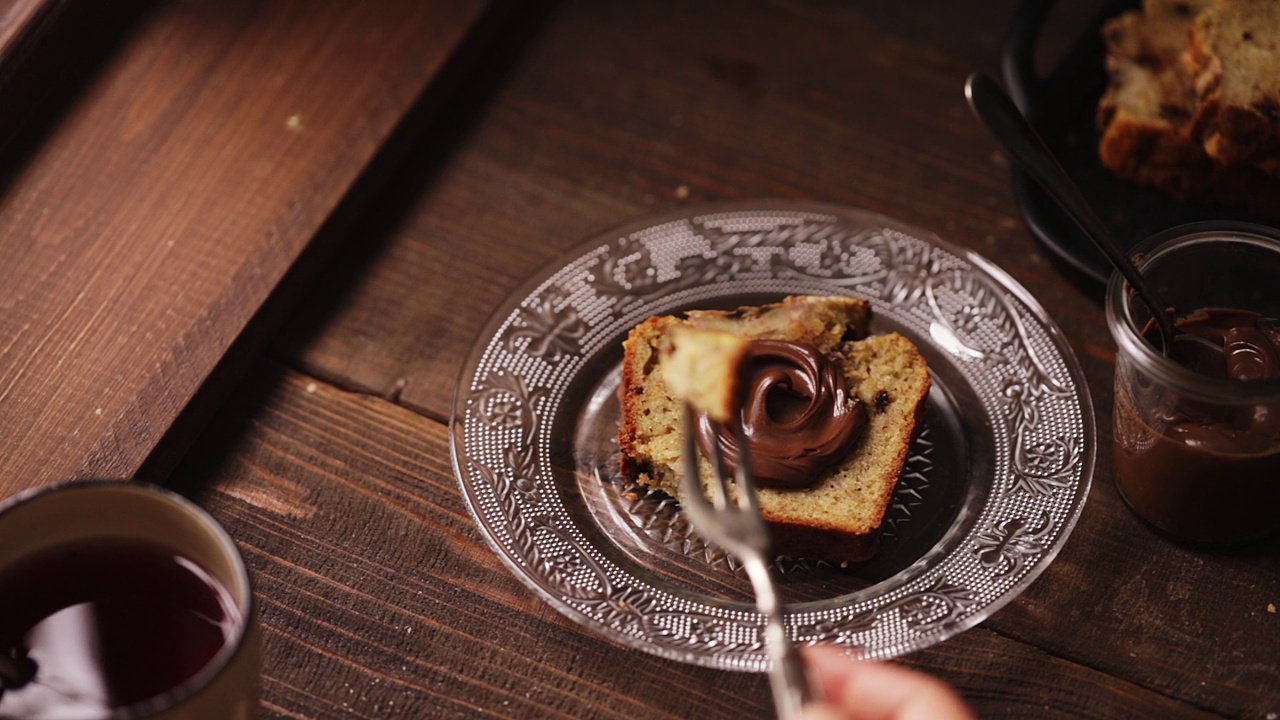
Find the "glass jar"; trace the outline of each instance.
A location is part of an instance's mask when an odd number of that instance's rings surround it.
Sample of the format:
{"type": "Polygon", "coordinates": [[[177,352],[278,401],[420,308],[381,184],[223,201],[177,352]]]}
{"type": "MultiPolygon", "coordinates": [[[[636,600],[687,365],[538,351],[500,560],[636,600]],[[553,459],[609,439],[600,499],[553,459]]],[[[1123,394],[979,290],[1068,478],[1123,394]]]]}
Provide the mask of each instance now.
{"type": "MultiPolygon", "coordinates": [[[[1114,474],[1121,495],[1137,515],[1176,540],[1195,545],[1224,546],[1260,539],[1280,526],[1280,378],[1242,380],[1195,370],[1164,355],[1149,311],[1118,274],[1112,276],[1106,294],[1106,318],[1117,347],[1114,412],[1114,474]]],[[[1156,297],[1179,318],[1207,309],[1198,319],[1229,325],[1245,320],[1258,323],[1259,331],[1280,343],[1275,318],[1280,318],[1280,231],[1241,223],[1201,223],[1173,229],[1150,238],[1135,248],[1132,256],[1156,297]],[[1219,311],[1227,308],[1245,313],[1230,315],[1219,311]]],[[[1175,342],[1175,353],[1208,353],[1215,364],[1223,355],[1184,337],[1175,342]]]]}

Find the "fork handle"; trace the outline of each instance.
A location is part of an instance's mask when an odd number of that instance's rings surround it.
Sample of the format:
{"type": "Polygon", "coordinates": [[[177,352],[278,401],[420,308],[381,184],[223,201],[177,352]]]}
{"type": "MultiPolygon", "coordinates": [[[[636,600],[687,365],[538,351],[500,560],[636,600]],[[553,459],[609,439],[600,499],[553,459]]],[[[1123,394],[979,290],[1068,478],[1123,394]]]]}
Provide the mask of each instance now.
{"type": "Polygon", "coordinates": [[[797,650],[788,637],[783,619],[781,603],[767,563],[762,560],[744,558],[744,565],[754,587],[758,608],[766,618],[765,638],[766,650],[770,660],[769,678],[776,711],[779,720],[794,720],[798,718],[804,705],[811,701],[811,693],[803,663],[797,650]]]}
{"type": "Polygon", "coordinates": [[[799,717],[802,709],[811,699],[811,694],[803,663],[797,650],[787,636],[779,613],[777,623],[770,622],[770,627],[777,627],[776,631],[768,630],[766,635],[779,637],[767,637],[772,664],[770,670],[770,682],[779,720],[794,720],[799,717]]]}

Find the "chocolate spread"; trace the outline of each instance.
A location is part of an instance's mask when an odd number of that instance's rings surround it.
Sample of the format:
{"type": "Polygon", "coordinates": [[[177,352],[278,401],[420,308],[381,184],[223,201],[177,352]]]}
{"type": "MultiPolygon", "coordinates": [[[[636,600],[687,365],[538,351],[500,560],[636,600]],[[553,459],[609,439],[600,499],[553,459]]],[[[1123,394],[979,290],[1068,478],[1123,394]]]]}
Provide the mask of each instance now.
{"type": "MultiPolygon", "coordinates": [[[[738,421],[749,446],[749,457],[753,478],[762,487],[795,488],[811,485],[823,471],[840,462],[857,442],[867,421],[866,408],[849,392],[841,368],[810,345],[776,340],[749,341],[743,365],[744,398],[738,421]]],[[[711,457],[712,443],[718,445],[723,463],[731,471],[737,467],[739,451],[732,428],[718,425],[701,415],[698,419],[696,440],[703,453],[711,457]]]]}
{"type": "MultiPolygon", "coordinates": [[[[1129,389],[1116,394],[1115,458],[1119,488],[1138,514],[1177,537],[1197,543],[1220,544],[1259,538],[1280,523],[1280,402],[1253,404],[1203,402],[1169,390],[1161,397],[1156,390],[1129,389]],[[1145,395],[1135,404],[1133,394],[1145,395]]],[[[1273,321],[1251,312],[1215,308],[1195,312],[1177,321],[1178,330],[1209,340],[1205,344],[1184,338],[1174,343],[1170,358],[1208,377],[1244,382],[1280,379],[1280,333],[1273,321]]]]}

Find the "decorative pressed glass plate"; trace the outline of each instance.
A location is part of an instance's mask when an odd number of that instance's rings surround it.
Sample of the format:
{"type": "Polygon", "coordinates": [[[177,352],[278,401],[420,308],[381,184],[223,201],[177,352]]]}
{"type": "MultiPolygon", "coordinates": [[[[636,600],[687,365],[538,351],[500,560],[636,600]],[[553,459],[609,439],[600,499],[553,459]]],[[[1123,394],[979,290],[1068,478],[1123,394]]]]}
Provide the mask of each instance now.
{"type": "Polygon", "coordinates": [[[616,423],[621,342],[633,326],[653,315],[772,302],[788,295],[855,295],[871,301],[874,333],[896,331],[913,340],[928,362],[933,382],[924,418],[893,500],[877,555],[867,563],[842,567],[803,558],[776,559],[789,631],[796,643],[837,643],[865,657],[887,658],[927,646],[974,626],[1023,590],[1051,562],[1071,531],[1088,494],[1096,445],[1091,402],[1081,371],[1059,330],[1028,293],[989,261],[894,220],[850,208],[788,201],[760,201],[700,207],[637,222],[585,243],[523,286],[483,329],[465,364],[455,398],[450,428],[453,462],[463,495],[482,534],[516,575],[561,612],[612,640],[662,656],[722,669],[764,671],[768,664],[763,641],[764,618],[754,608],[749,581],[731,557],[697,537],[669,496],[640,487],[617,472],[616,423]]]}

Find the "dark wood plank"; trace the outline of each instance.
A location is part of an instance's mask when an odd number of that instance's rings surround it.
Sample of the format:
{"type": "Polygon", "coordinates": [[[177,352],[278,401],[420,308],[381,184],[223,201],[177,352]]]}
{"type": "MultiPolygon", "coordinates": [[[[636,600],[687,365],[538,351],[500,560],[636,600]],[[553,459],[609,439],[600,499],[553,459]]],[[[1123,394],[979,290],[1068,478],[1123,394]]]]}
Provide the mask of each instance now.
{"type": "MultiPolygon", "coordinates": [[[[835,201],[886,213],[979,251],[1003,266],[1050,310],[1082,362],[1098,414],[1100,443],[1093,491],[1083,517],[1062,555],[1026,593],[984,626],[1060,658],[1225,716],[1263,717],[1280,710],[1280,617],[1268,609],[1280,604],[1280,554],[1274,544],[1230,555],[1182,550],[1153,534],[1125,509],[1110,480],[1111,345],[1096,296],[1069,282],[1027,232],[1011,200],[1006,160],[965,109],[960,87],[971,69],[995,71],[999,38],[1012,4],[946,3],[927,24],[888,6],[760,2],[733,4],[567,2],[554,13],[510,74],[500,75],[453,153],[439,160],[427,154],[380,211],[375,243],[352,248],[277,350],[277,357],[344,388],[390,397],[430,418],[445,420],[461,360],[482,320],[533,270],[584,238],[649,211],[718,199],[777,196],[835,201]]],[[[1084,714],[1123,717],[1112,708],[1084,714]]],[[[960,674],[966,663],[958,658],[948,668],[960,674]]]]}
{"type": "Polygon", "coordinates": [[[987,622],[986,627],[1096,668],[1133,680],[1140,685],[1231,717],[1267,717],[1280,709],[1280,540],[1234,551],[1208,552],[1189,550],[1158,536],[1131,514],[1112,486],[1110,467],[1104,467],[1095,481],[1103,484],[1092,492],[1085,514],[1068,544],[1045,577],[1032,586],[1019,600],[987,622]]]}
{"type": "Polygon", "coordinates": [[[41,26],[56,14],[58,7],[63,3],[59,0],[6,0],[0,3],[0,67],[4,67],[22,52],[25,40],[39,33],[41,26]]]}
{"type": "MultiPolygon", "coordinates": [[[[83,81],[94,73],[104,57],[151,4],[150,0],[124,0],[105,4],[88,0],[2,0],[0,4],[0,106],[6,110],[0,114],[0,151],[11,145],[25,146],[13,154],[20,157],[34,145],[61,105],[69,100],[83,81]]],[[[0,156],[0,165],[8,165],[10,158],[0,156]]]]}
{"type": "MultiPolygon", "coordinates": [[[[612,644],[563,618],[512,576],[481,539],[465,509],[448,461],[447,427],[384,400],[349,392],[269,364],[258,368],[198,448],[180,467],[172,484],[205,505],[231,530],[252,568],[265,631],[264,712],[269,717],[646,718],[770,718],[772,713],[765,676],[717,671],[669,661],[612,644]]],[[[986,630],[976,630],[907,659],[906,663],[936,673],[956,685],[985,717],[1046,717],[1208,718],[1212,715],[986,630]]]]}
{"type": "Polygon", "coordinates": [[[1029,251],[1025,229],[1010,203],[1005,162],[963,104],[962,80],[974,67],[994,65],[1004,12],[982,3],[955,4],[956,36],[983,47],[966,57],[946,56],[904,18],[879,19],[871,8],[796,10],[789,4],[760,2],[730,13],[723,4],[565,4],[512,72],[502,78],[458,149],[440,164],[410,163],[423,169],[397,183],[404,188],[378,215],[401,217],[389,243],[353,246],[315,305],[331,311],[294,337],[290,351],[316,373],[370,392],[388,392],[403,378],[401,397],[406,404],[437,416],[447,413],[457,366],[478,325],[512,288],[538,267],[579,242],[642,214],[712,200],[777,196],[840,202],[888,214],[1003,260],[1026,285],[1080,298],[1076,290],[1044,282],[1053,273],[1042,255],[1029,251]],[[467,303],[457,302],[458,279],[465,279],[467,303]]]}
{"type": "Polygon", "coordinates": [[[0,381],[0,493],[76,476],[128,477],[133,474],[338,204],[485,8],[484,0],[348,3],[287,0],[280,2],[171,2],[154,9],[82,93],[14,176],[0,200],[0,381]]]}
{"type": "MultiPolygon", "coordinates": [[[[66,0],[4,0],[0,5],[0,99],[19,107],[27,100],[23,95],[13,93],[12,89],[27,65],[27,61],[40,40],[57,21],[67,5],[66,0]]],[[[21,114],[6,112],[7,116],[21,114]]]]}

